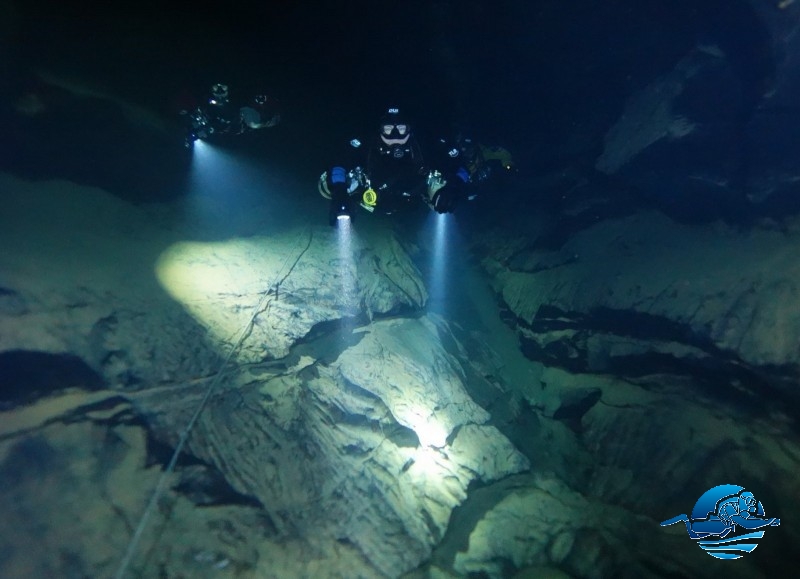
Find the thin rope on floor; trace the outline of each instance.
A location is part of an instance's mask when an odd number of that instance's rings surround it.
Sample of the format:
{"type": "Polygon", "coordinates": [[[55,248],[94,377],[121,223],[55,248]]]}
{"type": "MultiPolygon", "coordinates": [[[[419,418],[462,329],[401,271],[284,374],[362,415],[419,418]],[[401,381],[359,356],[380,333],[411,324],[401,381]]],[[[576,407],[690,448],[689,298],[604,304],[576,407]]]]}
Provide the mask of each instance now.
{"type": "Polygon", "coordinates": [[[287,257],[280,269],[276,274],[272,282],[262,294],[250,318],[241,331],[235,343],[226,356],[191,418],[182,432],[167,467],[162,471],[152,495],[140,519],[128,545],[126,552],[115,574],[115,579],[122,579],[127,571],[141,539],[142,534],[153,511],[164,490],[169,477],[192,430],[223,376],[228,364],[249,334],[269,295],[271,290],[275,290],[276,300],[278,293],[278,288],[286,279],[309,248],[313,237],[310,231],[307,245],[297,257],[285,275],[281,276],[296,248],[300,243],[300,237],[292,251],[287,253],[287,257]]]}

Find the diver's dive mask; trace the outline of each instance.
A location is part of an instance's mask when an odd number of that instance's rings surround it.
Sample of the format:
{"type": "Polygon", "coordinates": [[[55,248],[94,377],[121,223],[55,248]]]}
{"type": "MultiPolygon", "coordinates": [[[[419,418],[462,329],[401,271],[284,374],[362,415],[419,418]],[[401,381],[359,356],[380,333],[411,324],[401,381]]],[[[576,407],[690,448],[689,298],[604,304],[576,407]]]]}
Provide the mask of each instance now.
{"type": "Polygon", "coordinates": [[[380,138],[383,143],[388,146],[401,145],[405,145],[408,141],[410,137],[410,127],[406,124],[385,124],[381,126],[381,131],[380,138]]]}

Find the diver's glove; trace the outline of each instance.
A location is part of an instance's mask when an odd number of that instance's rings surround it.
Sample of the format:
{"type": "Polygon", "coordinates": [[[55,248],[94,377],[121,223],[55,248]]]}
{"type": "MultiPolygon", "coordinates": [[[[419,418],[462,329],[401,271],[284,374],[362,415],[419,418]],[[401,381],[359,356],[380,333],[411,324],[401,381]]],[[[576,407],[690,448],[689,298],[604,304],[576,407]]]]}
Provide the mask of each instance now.
{"type": "Polygon", "coordinates": [[[449,180],[445,179],[439,171],[432,171],[429,175],[427,180],[428,188],[428,202],[431,208],[439,214],[450,213],[454,211],[459,200],[463,195],[463,190],[465,185],[469,180],[469,174],[465,169],[461,168],[449,180]]]}
{"type": "Polygon", "coordinates": [[[442,186],[433,196],[431,200],[431,206],[436,212],[441,214],[454,212],[459,196],[454,186],[442,186]]]}

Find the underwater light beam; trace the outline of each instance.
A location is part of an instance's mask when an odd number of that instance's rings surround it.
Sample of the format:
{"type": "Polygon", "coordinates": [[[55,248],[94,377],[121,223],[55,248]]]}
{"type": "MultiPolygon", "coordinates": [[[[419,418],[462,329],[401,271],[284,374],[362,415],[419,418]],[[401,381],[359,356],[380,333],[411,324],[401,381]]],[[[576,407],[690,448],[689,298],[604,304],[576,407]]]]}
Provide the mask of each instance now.
{"type": "Polygon", "coordinates": [[[353,239],[352,220],[347,216],[339,215],[337,219],[336,235],[338,248],[339,274],[341,282],[341,292],[343,313],[344,317],[354,318],[358,312],[358,301],[356,277],[356,266],[353,251],[353,239]]]}
{"type": "Polygon", "coordinates": [[[249,235],[266,228],[285,227],[290,209],[285,198],[280,193],[285,186],[281,173],[239,153],[197,140],[189,169],[188,186],[185,197],[185,213],[188,222],[199,227],[198,233],[214,237],[234,235],[243,232],[249,235]]]}
{"type": "Polygon", "coordinates": [[[429,299],[430,309],[442,313],[447,290],[448,264],[449,249],[447,239],[452,215],[435,213],[433,217],[434,221],[433,225],[434,231],[429,286],[429,299]]]}

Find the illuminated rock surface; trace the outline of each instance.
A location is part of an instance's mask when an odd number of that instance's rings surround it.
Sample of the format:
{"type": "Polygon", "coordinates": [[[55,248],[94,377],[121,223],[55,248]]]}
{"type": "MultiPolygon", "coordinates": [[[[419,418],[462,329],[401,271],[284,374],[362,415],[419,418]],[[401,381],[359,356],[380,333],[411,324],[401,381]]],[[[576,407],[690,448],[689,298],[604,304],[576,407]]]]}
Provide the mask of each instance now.
{"type": "MultiPolygon", "coordinates": [[[[742,238],[723,227],[681,227],[653,213],[604,223],[577,235],[559,251],[520,249],[510,236],[482,238],[483,264],[495,283],[513,329],[498,323],[499,314],[466,265],[460,274],[476,312],[467,328],[421,310],[428,296],[414,264],[392,234],[364,227],[345,253],[329,229],[300,228],[269,236],[182,242],[185,231],[102,194],[56,183],[33,185],[5,178],[25,195],[8,206],[3,242],[19,251],[3,255],[1,363],[4,379],[0,442],[4,547],[3,572],[9,575],[112,574],[171,452],[213,382],[214,394],[195,425],[130,568],[148,575],[160,568],[169,576],[398,576],[418,568],[423,575],[481,573],[500,578],[512,568],[532,573],[598,576],[658,569],[660,573],[695,574],[704,568],[702,551],[676,558],[670,554],[688,540],[671,532],[645,541],[665,516],[687,510],[697,487],[712,487],[734,464],[751,466],[749,483],[771,489],[770,510],[790,519],[797,452],[784,406],[755,395],[748,378],[757,376],[789,399],[787,366],[793,363],[791,301],[769,301],[765,292],[793,288],[792,234],[760,230],[742,238]],[[52,239],[15,225],[26,210],[44,216],[56,197],[80,204],[80,192],[100,214],[78,228],[62,227],[52,239]],[[37,540],[52,557],[25,558],[23,545],[37,540]],[[229,364],[221,364],[255,312],[259,312],[229,364]],[[648,325],[623,324],[607,312],[648,317],[648,325]],[[749,269],[722,266],[746,252],[749,269]],[[513,347],[513,331],[518,331],[527,361],[513,347]],[[141,243],[123,260],[115,259],[134,239],[141,243]],[[717,369],[704,381],[696,367],[717,369]],[[105,215],[112,231],[99,229],[105,215]],[[75,534],[96,539],[74,542],[75,534]]],[[[745,576],[758,566],[748,561],[733,576],[745,576]]]]}
{"type": "MultiPolygon", "coordinates": [[[[350,576],[392,575],[422,565],[445,533],[452,510],[466,500],[471,483],[487,484],[530,468],[530,463],[489,420],[489,414],[472,399],[465,386],[463,362],[443,347],[438,334],[447,326],[419,315],[428,295],[414,265],[391,234],[352,240],[349,253],[342,250],[332,229],[301,229],[274,236],[198,242],[177,241],[180,232],[150,221],[144,213],[104,194],[61,183],[37,186],[5,178],[25,195],[7,207],[4,242],[20,251],[4,255],[2,365],[5,371],[1,445],[3,476],[11,481],[0,499],[8,513],[4,535],[16,526],[19,540],[66,546],[71,532],[60,528],[76,516],[83,536],[111,536],[103,551],[72,542],[67,556],[30,562],[13,555],[2,564],[10,574],[111,574],[146,503],[161,468],[212,383],[216,391],[193,430],[168,487],[169,512],[157,513],[143,536],[142,553],[155,549],[153,559],[134,561],[135,569],[166,568],[169,574],[246,573],[265,566],[281,576],[334,573],[350,576]],[[48,239],[44,230],[13,228],[26,210],[63,218],[65,226],[48,239]],[[82,216],[81,199],[94,202],[90,223],[69,227],[70,215],[82,216]],[[228,365],[222,366],[239,334],[243,339],[228,365]],[[57,524],[43,537],[36,530],[48,520],[57,524]],[[72,209],[47,209],[58,198],[72,209]],[[48,519],[50,509],[58,509],[65,521],[48,519]],[[71,484],[68,494],[59,493],[59,483],[71,484]],[[131,245],[143,239],[140,255],[131,245]],[[120,214],[120,223],[103,218],[120,214]],[[125,248],[130,259],[118,259],[125,248]]],[[[21,543],[10,542],[5,548],[22,556],[21,543]]]]}

